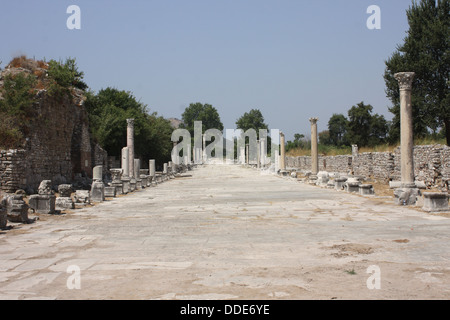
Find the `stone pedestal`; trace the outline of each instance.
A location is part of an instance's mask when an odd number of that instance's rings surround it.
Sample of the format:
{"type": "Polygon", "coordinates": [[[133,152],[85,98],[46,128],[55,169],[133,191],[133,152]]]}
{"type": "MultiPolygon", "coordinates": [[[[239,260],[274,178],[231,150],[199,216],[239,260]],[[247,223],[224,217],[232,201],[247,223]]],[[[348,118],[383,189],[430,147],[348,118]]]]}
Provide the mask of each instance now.
{"type": "Polygon", "coordinates": [[[374,190],[373,185],[369,184],[363,184],[359,186],[359,194],[362,195],[373,195],[375,194],[374,190]]]}
{"type": "Polygon", "coordinates": [[[427,192],[423,193],[424,203],[423,208],[421,208],[425,211],[430,212],[449,211],[449,207],[448,202],[449,196],[447,193],[427,192]]]}
{"type": "Polygon", "coordinates": [[[123,177],[121,178],[122,186],[122,193],[125,194],[129,194],[127,193],[131,192],[131,187],[130,183],[131,179],[128,177],[123,177]]]}
{"type": "Polygon", "coordinates": [[[343,177],[338,177],[334,179],[334,186],[335,190],[343,190],[345,186],[345,184],[347,180],[347,178],[343,177]]]}
{"type": "Polygon", "coordinates": [[[29,205],[36,213],[43,214],[53,214],[55,213],[56,205],[56,196],[52,195],[31,195],[29,198],[29,205]]]}
{"type": "Polygon", "coordinates": [[[360,182],[348,181],[345,184],[345,191],[352,193],[359,193],[359,190],[360,182]]]}
{"type": "Polygon", "coordinates": [[[102,181],[95,181],[92,183],[90,195],[91,195],[91,201],[94,202],[102,202],[105,200],[105,196],[104,191],[105,193],[105,187],[102,181]]]}
{"type": "Polygon", "coordinates": [[[105,197],[104,194],[104,189],[105,187],[102,180],[103,174],[103,167],[101,166],[95,166],[93,170],[93,182],[91,188],[90,197],[91,195],[91,201],[96,202],[103,202],[105,197]]]}
{"type": "Polygon", "coordinates": [[[129,190],[130,192],[134,192],[136,189],[136,180],[135,178],[131,178],[129,182],[129,190]]]}
{"type": "Polygon", "coordinates": [[[111,187],[114,187],[115,189],[115,193],[116,195],[120,195],[124,193],[123,187],[123,183],[121,179],[122,169],[116,168],[114,169],[110,169],[110,170],[112,177],[111,187]]]}
{"type": "Polygon", "coordinates": [[[116,197],[116,188],[112,186],[108,187],[105,187],[104,190],[104,197],[112,198],[116,197]]]}
{"type": "Polygon", "coordinates": [[[7,219],[11,222],[18,222],[27,223],[28,221],[28,209],[29,207],[25,202],[22,195],[12,195],[6,197],[7,219]]]}
{"type": "Polygon", "coordinates": [[[417,198],[420,194],[420,190],[418,188],[410,187],[406,187],[402,188],[398,188],[394,190],[394,194],[395,200],[398,205],[413,205],[417,202],[417,198]]]}
{"type": "Polygon", "coordinates": [[[75,207],[74,203],[71,197],[71,195],[73,191],[72,186],[69,184],[63,184],[58,186],[58,190],[59,196],[60,197],[56,198],[55,205],[55,209],[58,210],[74,209],[75,207]]]}

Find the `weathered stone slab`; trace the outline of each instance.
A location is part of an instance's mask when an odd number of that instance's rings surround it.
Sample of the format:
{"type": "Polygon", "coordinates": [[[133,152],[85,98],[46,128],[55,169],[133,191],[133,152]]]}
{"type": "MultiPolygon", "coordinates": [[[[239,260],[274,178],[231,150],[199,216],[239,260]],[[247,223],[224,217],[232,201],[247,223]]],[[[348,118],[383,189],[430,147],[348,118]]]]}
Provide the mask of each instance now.
{"type": "Polygon", "coordinates": [[[116,195],[116,188],[114,187],[105,187],[104,190],[104,197],[115,197],[116,195]]]}
{"type": "Polygon", "coordinates": [[[104,190],[105,192],[105,187],[102,181],[95,181],[92,183],[91,190],[91,201],[94,202],[103,202],[105,199],[104,190]]]}
{"type": "Polygon", "coordinates": [[[356,182],[348,181],[345,184],[345,191],[352,193],[354,192],[358,193],[359,191],[360,182],[356,182]]]}
{"type": "Polygon", "coordinates": [[[29,199],[29,205],[36,213],[45,214],[53,214],[55,213],[56,205],[56,196],[49,194],[39,194],[37,195],[31,195],[29,199]]]}
{"type": "Polygon", "coordinates": [[[78,203],[85,203],[89,204],[90,202],[90,194],[89,190],[76,190],[74,197],[75,202],[78,203]]]}
{"type": "Polygon", "coordinates": [[[430,212],[449,211],[449,207],[448,202],[449,196],[447,193],[427,192],[428,193],[423,193],[424,200],[424,204],[422,209],[425,211],[430,212]]]}
{"type": "Polygon", "coordinates": [[[343,177],[338,177],[334,179],[335,186],[334,184],[335,191],[336,190],[343,190],[345,186],[345,182],[347,181],[347,178],[343,177]]]}
{"type": "Polygon", "coordinates": [[[363,185],[359,185],[359,191],[360,195],[373,195],[375,194],[374,189],[372,184],[361,184],[363,185]]]}
{"type": "Polygon", "coordinates": [[[75,208],[75,204],[71,197],[57,197],[55,201],[55,209],[58,210],[62,210],[73,209],[75,208]]]}

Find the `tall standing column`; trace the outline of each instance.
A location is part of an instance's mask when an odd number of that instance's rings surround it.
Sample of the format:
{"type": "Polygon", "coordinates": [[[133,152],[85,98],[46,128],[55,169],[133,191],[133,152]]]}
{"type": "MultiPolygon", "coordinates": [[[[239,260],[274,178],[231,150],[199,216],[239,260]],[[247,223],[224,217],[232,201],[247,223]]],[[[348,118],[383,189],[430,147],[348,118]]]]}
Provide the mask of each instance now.
{"type": "Polygon", "coordinates": [[[203,162],[205,163],[207,159],[206,150],[206,136],[204,133],[202,136],[203,141],[202,139],[203,147],[202,154],[203,162]]]}
{"type": "Polygon", "coordinates": [[[135,172],[134,171],[134,161],[135,157],[134,146],[134,119],[127,119],[127,146],[129,154],[129,171],[130,177],[134,177],[135,172]]]}
{"type": "Polygon", "coordinates": [[[413,136],[413,125],[412,114],[411,95],[412,85],[415,74],[414,72],[402,72],[394,74],[394,78],[399,82],[400,96],[400,109],[401,153],[401,187],[395,190],[394,194],[397,204],[404,205],[412,205],[416,203],[419,191],[415,184],[413,150],[414,145],[413,136]]]}
{"type": "Polygon", "coordinates": [[[245,157],[246,155],[246,159],[245,161],[246,165],[249,165],[249,144],[246,144],[245,149],[246,147],[246,152],[245,157]]]}
{"type": "Polygon", "coordinates": [[[155,161],[154,159],[150,159],[149,162],[149,174],[151,178],[151,182],[153,182],[156,186],[156,170],[155,161]]]}
{"type": "Polygon", "coordinates": [[[318,154],[318,141],[317,128],[317,124],[318,118],[310,118],[311,126],[311,167],[312,175],[316,176],[318,172],[319,167],[318,154]]]}
{"type": "Polygon", "coordinates": [[[403,186],[408,187],[415,187],[414,180],[413,147],[414,147],[413,136],[413,122],[412,115],[411,96],[412,84],[415,74],[414,72],[401,72],[394,75],[395,79],[399,82],[400,92],[400,120],[401,142],[401,181],[403,186]]]}
{"type": "Polygon", "coordinates": [[[286,170],[285,159],[285,136],[283,132],[280,132],[280,146],[281,152],[279,160],[279,166],[281,171],[285,171],[286,170]]]}
{"type": "Polygon", "coordinates": [[[260,166],[260,161],[261,151],[260,144],[260,140],[257,140],[257,167],[259,170],[260,166]]]}

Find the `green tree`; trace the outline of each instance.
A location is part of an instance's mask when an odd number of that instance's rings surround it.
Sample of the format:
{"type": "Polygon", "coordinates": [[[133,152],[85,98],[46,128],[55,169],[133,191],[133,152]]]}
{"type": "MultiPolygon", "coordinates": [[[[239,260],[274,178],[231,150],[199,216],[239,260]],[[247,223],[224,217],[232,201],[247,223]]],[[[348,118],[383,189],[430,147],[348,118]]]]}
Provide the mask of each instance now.
{"type": "Polygon", "coordinates": [[[53,81],[50,84],[49,93],[56,96],[61,97],[65,94],[71,94],[70,89],[71,87],[80,89],[84,91],[88,88],[87,84],[82,80],[84,77],[84,73],[78,70],[75,59],[69,58],[65,62],[52,60],[49,61],[48,74],[49,78],[53,81]]]}
{"type": "Polygon", "coordinates": [[[146,105],[136,100],[132,93],[112,88],[107,88],[99,91],[97,95],[88,91],[85,105],[89,115],[90,125],[93,138],[107,151],[109,155],[120,156],[122,148],[126,145],[127,126],[126,119],[131,118],[135,119],[134,132],[135,151],[136,155],[145,159],[154,159],[160,163],[170,160],[170,153],[172,149],[171,135],[173,130],[169,121],[161,117],[158,117],[156,113],[149,114],[146,105]]]}
{"type": "Polygon", "coordinates": [[[29,112],[35,97],[34,88],[36,81],[36,76],[26,74],[21,72],[15,75],[10,74],[5,76],[3,86],[1,89],[1,93],[2,99],[0,99],[0,111],[9,115],[19,117],[19,120],[23,120],[27,113],[29,112]]]}
{"type": "Polygon", "coordinates": [[[329,119],[328,124],[329,137],[329,141],[331,145],[340,146],[347,144],[346,140],[345,139],[347,130],[348,122],[347,118],[342,114],[333,114],[331,118],[329,119]]]}
{"type": "Polygon", "coordinates": [[[330,138],[330,134],[329,130],[325,130],[318,133],[318,135],[319,143],[325,145],[330,145],[332,144],[330,138]]]}
{"type": "Polygon", "coordinates": [[[216,108],[209,104],[203,104],[198,102],[196,103],[192,103],[187,107],[182,115],[182,120],[183,122],[180,126],[180,128],[187,129],[190,133],[192,138],[194,135],[194,121],[202,121],[202,133],[209,129],[217,129],[221,131],[224,129],[223,125],[220,118],[219,114],[216,108]]]}
{"type": "Polygon", "coordinates": [[[389,59],[385,62],[386,66],[384,77],[386,85],[386,94],[394,105],[388,110],[394,114],[389,135],[391,141],[399,141],[400,119],[399,83],[394,79],[394,74],[398,72],[410,71],[416,73],[413,84],[412,97],[414,132],[416,136],[425,136],[429,130],[435,132],[440,128],[444,128],[448,146],[450,143],[450,92],[449,88],[450,60],[450,48],[449,44],[450,36],[450,0],[423,0],[418,3],[414,1],[406,13],[409,25],[409,29],[402,45],[398,46],[396,50],[389,59]]]}
{"type": "Polygon", "coordinates": [[[361,147],[368,146],[374,146],[383,142],[386,136],[388,128],[387,127],[387,123],[383,116],[378,114],[372,115],[373,107],[370,105],[366,105],[362,102],[352,107],[348,112],[348,119],[347,132],[345,139],[351,144],[356,144],[361,147]]]}
{"type": "Polygon", "coordinates": [[[245,132],[249,129],[254,129],[259,136],[259,131],[260,129],[264,129],[268,130],[268,125],[265,123],[264,118],[260,110],[258,109],[253,109],[248,112],[244,113],[236,122],[236,125],[237,129],[241,129],[245,132]]]}

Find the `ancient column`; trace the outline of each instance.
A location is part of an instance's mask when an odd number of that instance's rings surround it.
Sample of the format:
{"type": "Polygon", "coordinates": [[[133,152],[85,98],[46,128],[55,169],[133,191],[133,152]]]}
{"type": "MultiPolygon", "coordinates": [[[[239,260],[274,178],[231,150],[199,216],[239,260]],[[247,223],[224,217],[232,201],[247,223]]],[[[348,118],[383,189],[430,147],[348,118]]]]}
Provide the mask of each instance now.
{"type": "Polygon", "coordinates": [[[134,176],[135,172],[134,171],[134,161],[135,157],[134,150],[134,119],[127,119],[127,146],[129,154],[129,176],[132,177],[137,178],[135,177],[134,176]]]}
{"type": "Polygon", "coordinates": [[[279,166],[281,171],[285,171],[286,170],[285,159],[285,137],[284,133],[280,131],[280,146],[281,152],[279,160],[279,166]]]}
{"type": "Polygon", "coordinates": [[[207,159],[206,150],[206,136],[204,133],[202,136],[203,146],[202,155],[203,163],[205,163],[207,159]]]}
{"type": "Polygon", "coordinates": [[[150,183],[152,183],[156,185],[156,163],[155,159],[150,159],[149,162],[149,175],[150,183]]]}
{"type": "Polygon", "coordinates": [[[311,166],[312,176],[316,176],[319,170],[318,151],[318,141],[317,128],[317,124],[318,118],[310,118],[311,126],[311,166]]]}
{"type": "Polygon", "coordinates": [[[394,75],[395,79],[399,82],[400,92],[400,113],[401,147],[401,181],[403,186],[408,187],[415,187],[414,182],[415,180],[414,175],[413,152],[414,143],[413,138],[413,124],[412,115],[411,96],[412,84],[415,73],[411,72],[401,72],[394,75]]]}
{"type": "Polygon", "coordinates": [[[129,163],[129,151],[127,147],[123,147],[122,150],[121,164],[122,174],[121,178],[122,184],[122,190],[123,194],[126,194],[130,192],[130,184],[129,163]]]}
{"type": "Polygon", "coordinates": [[[260,150],[261,154],[260,156],[261,168],[263,168],[265,167],[266,149],[265,139],[263,138],[261,138],[260,141],[260,150]]]}
{"type": "Polygon", "coordinates": [[[92,201],[95,202],[103,202],[105,199],[104,190],[105,192],[105,187],[103,181],[103,166],[97,166],[93,168],[93,181],[91,187],[91,191],[90,196],[92,201]]]}
{"type": "Polygon", "coordinates": [[[260,140],[257,140],[257,167],[259,170],[260,166],[260,161],[261,151],[260,144],[260,140]]]}
{"type": "Polygon", "coordinates": [[[395,190],[394,194],[397,204],[404,205],[412,205],[416,203],[419,191],[415,184],[413,153],[414,142],[413,139],[413,125],[412,114],[411,95],[412,85],[415,74],[414,72],[402,72],[394,74],[394,78],[399,82],[400,96],[400,110],[401,152],[401,187],[395,190]]]}
{"type": "Polygon", "coordinates": [[[246,159],[245,161],[246,165],[249,165],[249,144],[246,144],[245,146],[246,150],[245,157],[246,155],[246,159]]]}

